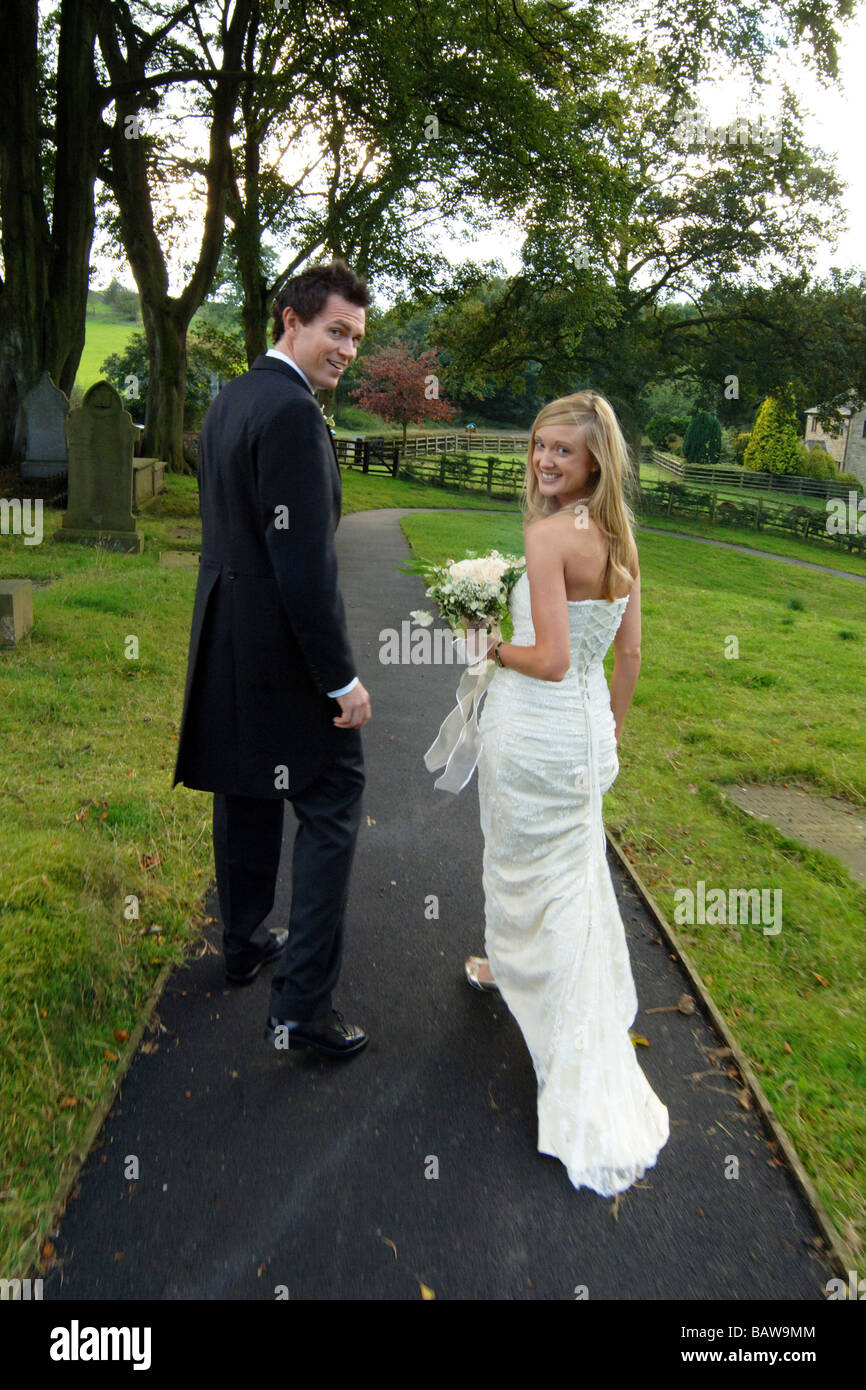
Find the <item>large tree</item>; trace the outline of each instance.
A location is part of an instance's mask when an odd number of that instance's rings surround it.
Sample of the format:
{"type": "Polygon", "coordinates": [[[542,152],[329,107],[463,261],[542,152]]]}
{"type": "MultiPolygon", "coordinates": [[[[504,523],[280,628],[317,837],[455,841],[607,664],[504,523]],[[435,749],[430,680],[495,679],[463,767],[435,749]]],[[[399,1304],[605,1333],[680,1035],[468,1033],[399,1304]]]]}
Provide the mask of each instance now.
{"type": "Polygon", "coordinates": [[[856,409],[866,401],[866,274],[833,270],[826,278],[813,280],[806,273],[778,275],[766,286],[750,280],[738,284],[719,277],[700,298],[694,314],[669,325],[669,339],[679,379],[696,385],[705,400],[729,423],[748,429],[763,398],[790,384],[798,413],[818,406],[820,423],[829,429],[841,425],[841,409],[853,403],[856,409]]]}
{"type": "Polygon", "coordinates": [[[0,465],[11,461],[16,422],[23,396],[46,370],[63,391],[71,391],[83,346],[90,250],[94,223],[94,184],[100,149],[99,115],[106,99],[94,69],[94,35],[102,7],[101,0],[67,0],[53,10],[40,32],[37,0],[17,0],[3,13],[3,40],[0,46],[0,213],[2,217],[3,280],[0,289],[0,465]]]}
{"type": "Polygon", "coordinates": [[[438,354],[434,349],[428,349],[416,355],[407,343],[398,341],[382,348],[364,358],[360,371],[360,385],[350,393],[363,409],[378,414],[387,422],[402,424],[402,443],[405,451],[408,424],[426,420],[449,421],[455,414],[454,408],[439,391],[438,354]]]}
{"type": "Polygon", "coordinates": [[[607,118],[604,74],[627,52],[624,42],[604,32],[600,0],[587,0],[579,10],[528,0],[494,0],[482,7],[443,6],[436,0],[393,0],[383,26],[379,0],[352,0],[351,4],[305,2],[306,25],[292,21],[280,42],[263,20],[252,26],[245,56],[248,77],[242,97],[240,138],[233,145],[234,168],[229,205],[231,239],[245,292],[244,317],[249,359],[262,351],[273,292],[314,255],[341,255],[360,273],[419,290],[444,275],[448,264],[430,241],[431,227],[459,220],[470,226],[482,226],[489,209],[515,214],[560,167],[560,144],[568,132],[558,104],[566,69],[582,92],[573,112],[583,131],[583,163],[587,173],[596,163],[591,153],[607,118]],[[286,250],[276,275],[268,277],[259,255],[266,235],[280,238],[286,250]],[[289,171],[286,155],[293,149],[307,152],[289,171]]]}
{"type": "MultiPolygon", "coordinates": [[[[177,25],[192,24],[200,48],[188,51],[174,33],[142,31],[125,0],[114,0],[99,24],[99,45],[116,94],[114,123],[105,127],[109,156],[101,172],[117,204],[119,234],[139,290],[149,355],[148,388],[143,449],[179,471],[184,469],[182,441],[186,375],[186,339],[190,321],[210,289],[222,250],[231,161],[230,142],[243,75],[242,56],[255,0],[223,0],[211,6],[187,5],[177,25]],[[147,105],[157,107],[156,94],[163,81],[150,81],[150,67],[163,61],[169,38],[180,76],[193,77],[203,90],[200,113],[208,122],[208,146],[206,159],[181,161],[166,151],[166,142],[148,133],[141,93],[152,93],[147,105]],[[166,238],[161,232],[153,186],[164,175],[166,160],[175,181],[185,174],[202,177],[204,209],[197,257],[180,294],[171,295],[166,238]],[[211,42],[217,46],[219,59],[212,57],[211,42]],[[213,25],[209,36],[203,24],[213,25]]],[[[190,129],[192,112],[185,112],[182,119],[190,129]]]]}
{"type": "Polygon", "coordinates": [[[701,116],[695,104],[672,78],[669,64],[642,56],[621,76],[619,113],[600,152],[617,178],[617,196],[599,205],[577,177],[551,185],[528,227],[521,274],[460,302],[437,325],[438,338],[454,358],[453,369],[471,376],[493,371],[506,380],[532,360],[539,364],[541,387],[552,394],[592,385],[609,396],[633,439],[647,416],[643,394],[649,383],[666,379],[682,366],[678,332],[699,310],[695,304],[710,283],[768,272],[774,264],[807,265],[816,245],[826,236],[841,190],[824,156],[803,146],[797,104],[788,92],[769,122],[751,122],[759,136],[710,144],[684,139],[685,116],[701,116]],[[693,309],[672,304],[677,298],[693,309]]]}

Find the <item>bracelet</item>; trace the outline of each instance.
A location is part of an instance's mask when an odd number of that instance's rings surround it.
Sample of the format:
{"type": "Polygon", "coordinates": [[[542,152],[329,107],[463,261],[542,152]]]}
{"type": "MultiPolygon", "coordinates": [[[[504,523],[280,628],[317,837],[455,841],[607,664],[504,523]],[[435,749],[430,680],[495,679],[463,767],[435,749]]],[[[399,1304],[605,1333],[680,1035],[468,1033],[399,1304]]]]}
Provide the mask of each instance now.
{"type": "Polygon", "coordinates": [[[494,648],[493,653],[493,658],[495,662],[500,668],[505,669],[500,656],[500,649],[505,642],[501,638],[494,648]]]}

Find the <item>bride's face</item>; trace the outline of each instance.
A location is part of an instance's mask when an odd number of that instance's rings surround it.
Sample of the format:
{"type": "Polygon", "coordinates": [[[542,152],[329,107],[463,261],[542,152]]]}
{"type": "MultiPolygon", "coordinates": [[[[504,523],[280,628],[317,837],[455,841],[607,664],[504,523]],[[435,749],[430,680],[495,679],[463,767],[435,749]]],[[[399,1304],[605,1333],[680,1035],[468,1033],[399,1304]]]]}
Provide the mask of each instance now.
{"type": "Polygon", "coordinates": [[[542,496],[554,499],[560,507],[585,497],[592,488],[593,464],[584,441],[584,426],[571,426],[556,424],[536,429],[533,441],[533,466],[542,496]]]}

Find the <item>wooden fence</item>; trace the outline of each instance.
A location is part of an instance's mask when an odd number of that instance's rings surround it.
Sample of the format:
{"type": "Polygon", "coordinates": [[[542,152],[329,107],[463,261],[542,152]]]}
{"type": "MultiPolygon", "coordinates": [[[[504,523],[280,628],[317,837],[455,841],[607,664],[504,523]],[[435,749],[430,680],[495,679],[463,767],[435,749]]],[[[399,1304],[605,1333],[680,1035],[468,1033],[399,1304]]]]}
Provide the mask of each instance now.
{"type": "Polygon", "coordinates": [[[402,461],[400,471],[402,476],[440,487],[460,491],[485,492],[489,497],[503,500],[517,499],[525,477],[525,464],[521,461],[512,464],[497,458],[474,460],[467,454],[443,455],[433,458],[416,457],[402,461]]]}
{"type": "Polygon", "coordinates": [[[364,472],[398,476],[449,489],[486,492],[489,497],[510,500],[518,495],[524,479],[525,467],[523,460],[512,463],[493,457],[482,460],[473,460],[469,453],[447,454],[440,452],[432,456],[402,455],[399,445],[380,436],[353,440],[339,439],[334,440],[340,466],[364,472]]]}
{"type": "Polygon", "coordinates": [[[340,466],[366,473],[378,473],[396,477],[400,468],[400,456],[396,444],[387,445],[383,436],[375,437],[371,436],[354,439],[333,439],[340,466]]]}
{"type": "Polygon", "coordinates": [[[781,475],[733,467],[695,465],[687,463],[661,451],[644,447],[642,458],[668,471],[686,482],[764,491],[773,491],[825,499],[840,496],[843,490],[846,496],[851,485],[831,479],[816,479],[798,475],[781,475]]]}
{"type": "MultiPolygon", "coordinates": [[[[482,434],[470,430],[458,433],[409,436],[404,449],[400,440],[400,451],[403,456],[413,458],[441,453],[521,454],[525,456],[529,441],[529,435],[510,435],[482,434]]],[[[395,442],[389,438],[389,443],[395,442]]]]}
{"type": "Polygon", "coordinates": [[[757,531],[778,532],[813,541],[820,541],[842,547],[849,551],[866,552],[866,535],[845,533],[837,534],[827,530],[828,514],[826,509],[803,504],[797,505],[763,498],[735,500],[711,490],[707,491],[675,482],[642,483],[639,511],[641,517],[663,514],[669,517],[688,517],[707,520],[716,525],[736,526],[757,531]]]}

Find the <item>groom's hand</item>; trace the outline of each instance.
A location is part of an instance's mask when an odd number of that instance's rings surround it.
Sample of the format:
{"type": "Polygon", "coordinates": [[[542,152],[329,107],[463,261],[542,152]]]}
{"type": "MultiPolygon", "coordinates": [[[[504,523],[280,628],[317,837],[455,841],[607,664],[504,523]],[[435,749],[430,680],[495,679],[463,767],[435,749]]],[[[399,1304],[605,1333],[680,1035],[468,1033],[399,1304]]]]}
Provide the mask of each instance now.
{"type": "Polygon", "coordinates": [[[336,727],[361,729],[371,717],[371,704],[369,694],[360,682],[347,694],[336,697],[341,710],[341,715],[332,719],[336,727]]]}

